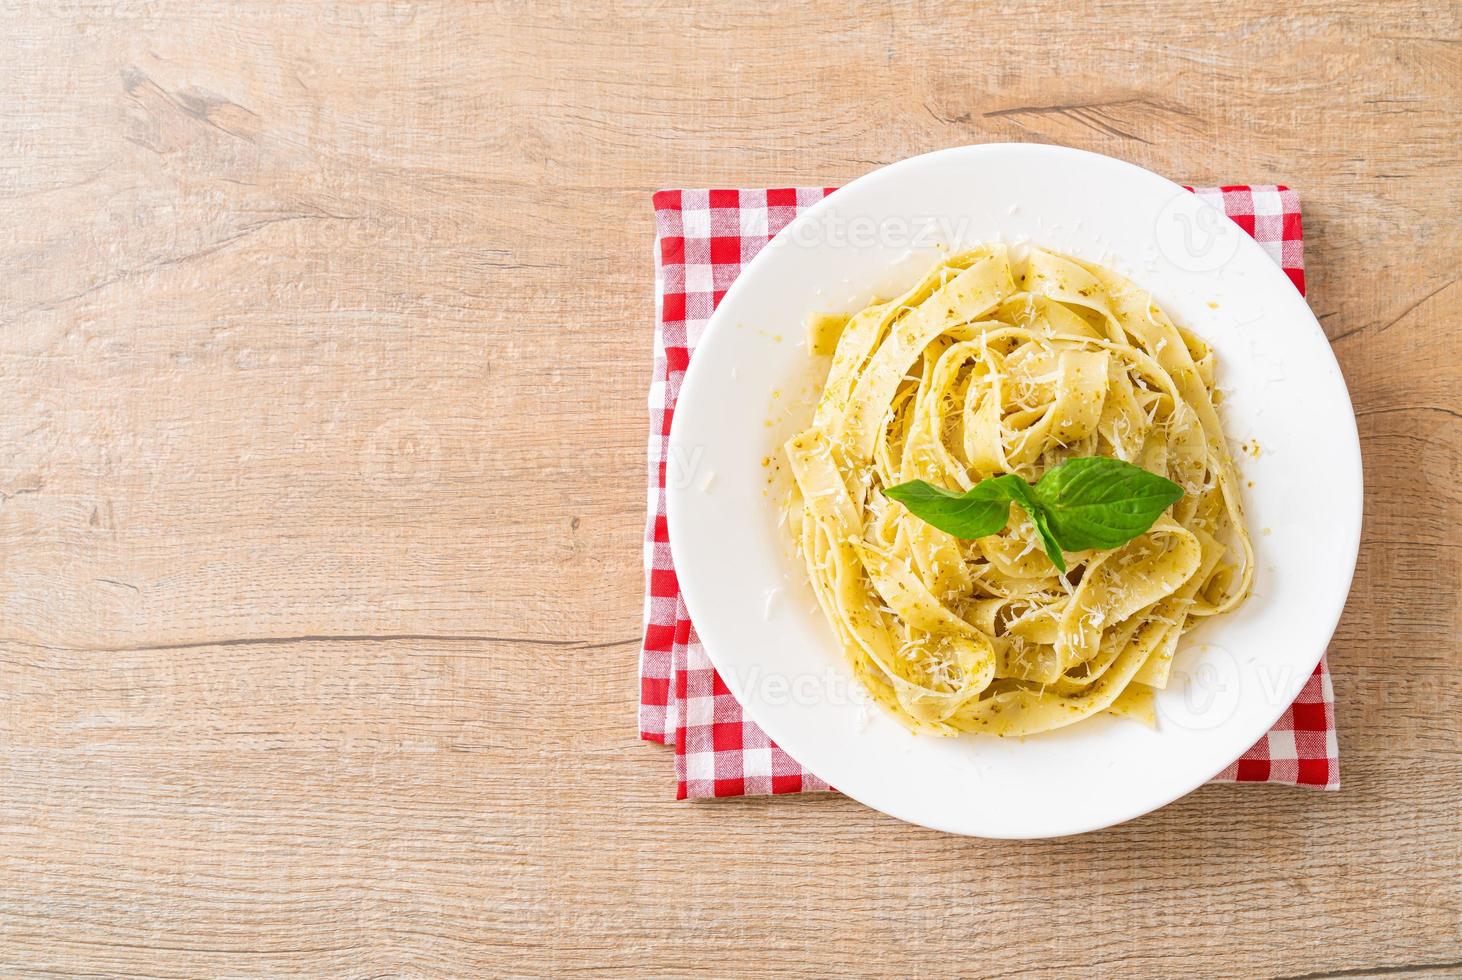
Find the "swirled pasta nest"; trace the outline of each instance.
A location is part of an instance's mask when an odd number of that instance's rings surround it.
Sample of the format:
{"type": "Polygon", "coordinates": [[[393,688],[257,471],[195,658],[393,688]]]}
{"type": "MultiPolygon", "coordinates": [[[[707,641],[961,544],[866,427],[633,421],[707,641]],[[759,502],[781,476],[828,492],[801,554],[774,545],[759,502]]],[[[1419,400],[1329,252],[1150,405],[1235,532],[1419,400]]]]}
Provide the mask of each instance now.
{"type": "Polygon", "coordinates": [[[1172,322],[1144,290],[1101,266],[1037,248],[1015,262],[1005,246],[988,244],[940,261],[903,294],[848,315],[816,315],[811,322],[813,350],[833,356],[811,426],[785,446],[797,485],[788,512],[815,593],[857,676],[876,700],[917,732],[1021,735],[1053,730],[1105,711],[1155,724],[1154,694],[1167,684],[1178,639],[1205,618],[1234,609],[1248,594],[1253,561],[1233,464],[1216,412],[1215,357],[1204,341],[1172,322]],[[1067,553],[1068,573],[1060,574],[1041,548],[1035,528],[1017,506],[1004,532],[964,541],[921,521],[881,490],[917,478],[958,492],[1005,472],[1033,481],[1065,458],[1104,455],[1130,462],[1181,484],[1186,494],[1145,533],[1114,550],[1067,553]]]}

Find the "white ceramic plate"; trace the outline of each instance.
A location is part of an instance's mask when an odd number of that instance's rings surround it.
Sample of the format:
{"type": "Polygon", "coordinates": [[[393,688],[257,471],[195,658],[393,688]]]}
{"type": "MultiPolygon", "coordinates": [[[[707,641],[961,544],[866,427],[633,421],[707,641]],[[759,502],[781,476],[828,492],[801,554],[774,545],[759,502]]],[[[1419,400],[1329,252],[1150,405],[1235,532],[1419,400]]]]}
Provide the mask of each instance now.
{"type": "Polygon", "coordinates": [[[863,176],[804,213],[751,262],[724,297],[692,360],[672,423],[667,507],[674,561],[688,610],[710,657],[751,718],[793,757],[846,794],[896,817],[937,829],[986,837],[1037,838],[1084,832],[1140,816],[1193,790],[1234,761],[1271,727],[1310,676],[1337,624],[1352,578],[1360,535],[1363,478],[1354,416],[1342,376],[1317,320],[1272,258],[1221,213],[1165,178],[1116,159],[1054,146],[1003,144],[955,148],[910,159],[863,176]],[[955,249],[991,240],[1028,241],[1104,264],[1145,287],[1176,322],[1194,330],[1218,351],[1225,426],[1240,460],[1246,511],[1257,554],[1254,594],[1241,609],[1188,634],[1175,661],[1175,679],[1159,700],[1159,730],[1106,716],[1056,732],[1022,739],[915,737],[861,695],[777,522],[784,490],[781,442],[807,422],[817,378],[802,340],[808,311],[857,310],[876,294],[891,295],[931,263],[941,245],[955,249]],[[1257,459],[1237,450],[1244,442],[1259,447],[1257,459]]]}

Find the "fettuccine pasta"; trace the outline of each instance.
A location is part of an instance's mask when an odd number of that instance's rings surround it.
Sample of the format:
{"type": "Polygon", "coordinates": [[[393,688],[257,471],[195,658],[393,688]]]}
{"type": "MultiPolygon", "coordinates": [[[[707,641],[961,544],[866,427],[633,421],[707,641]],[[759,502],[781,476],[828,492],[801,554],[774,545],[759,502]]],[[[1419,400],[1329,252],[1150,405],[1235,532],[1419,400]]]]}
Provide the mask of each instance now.
{"type": "Polygon", "coordinates": [[[817,315],[809,325],[813,351],[832,352],[831,366],[810,427],[785,444],[796,485],[788,511],[815,593],[857,676],[876,700],[914,730],[945,735],[972,732],[1017,736],[1056,729],[1105,711],[1155,724],[1154,693],[1166,685],[1178,639],[1203,619],[1235,608],[1249,592],[1253,561],[1232,460],[1216,413],[1215,357],[1202,340],[1172,322],[1144,291],[1103,267],[1037,248],[1014,264],[1004,245],[987,245],[944,259],[901,295],[848,316],[817,315]],[[1078,456],[1108,456],[1129,462],[1179,483],[1186,493],[1146,532],[1113,550],[1064,553],[1069,570],[1062,576],[1048,557],[1028,516],[1015,505],[1004,532],[964,541],[919,520],[881,490],[916,478],[958,492],[1006,472],[1033,481],[1061,461],[1078,456]]]}

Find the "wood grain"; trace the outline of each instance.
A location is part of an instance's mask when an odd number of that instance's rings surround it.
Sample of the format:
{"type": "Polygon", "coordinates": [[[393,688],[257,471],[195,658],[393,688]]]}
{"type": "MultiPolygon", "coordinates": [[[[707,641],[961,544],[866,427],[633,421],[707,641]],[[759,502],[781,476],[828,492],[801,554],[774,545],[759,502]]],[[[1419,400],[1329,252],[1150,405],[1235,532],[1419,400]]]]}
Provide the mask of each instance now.
{"type": "Polygon", "coordinates": [[[592,970],[671,978],[688,972],[1059,977],[1462,975],[1462,602],[1462,398],[1458,340],[1460,8],[1447,2],[1197,3],[782,5],[443,3],[0,2],[0,623],[0,971],[24,975],[549,975],[592,970]],[[1212,786],[1132,824],[1074,840],[1000,845],[909,828],[836,796],[676,805],[668,754],[633,735],[651,299],[649,191],[661,186],[841,183],[881,164],[936,147],[992,140],[1052,141],[1113,154],[1190,183],[1284,181],[1302,192],[1311,296],[1351,386],[1365,453],[1368,509],[1358,575],[1330,658],[1338,687],[1343,790],[1212,786]]]}

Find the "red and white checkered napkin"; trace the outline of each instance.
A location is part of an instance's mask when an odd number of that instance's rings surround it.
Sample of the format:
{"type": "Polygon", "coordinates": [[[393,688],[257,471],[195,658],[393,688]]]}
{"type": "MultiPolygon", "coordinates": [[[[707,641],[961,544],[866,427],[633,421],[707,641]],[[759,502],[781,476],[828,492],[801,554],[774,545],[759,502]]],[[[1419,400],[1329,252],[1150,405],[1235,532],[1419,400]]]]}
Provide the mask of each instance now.
{"type": "MultiPolygon", "coordinates": [[[[657,222],[656,275],[658,310],[650,407],[648,523],[645,544],[646,583],[645,630],[641,655],[640,732],[642,739],[675,745],[678,799],[790,793],[832,788],[774,745],[744,712],[715,671],[697,637],[680,594],[669,545],[665,512],[666,452],[672,416],[688,362],[715,308],[743,266],[799,213],[832,192],[834,188],[781,188],[762,190],[665,190],[653,195],[657,222]]],[[[1338,758],[1332,685],[1324,658],[1295,701],[1269,733],[1218,777],[1216,781],[1269,782],[1338,789],[1338,758]]],[[[1304,294],[1303,249],[1298,195],[1281,185],[1188,188],[1220,208],[1264,247],[1304,294]]]]}

